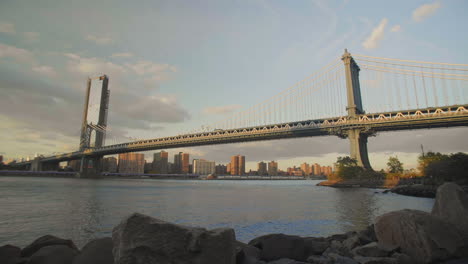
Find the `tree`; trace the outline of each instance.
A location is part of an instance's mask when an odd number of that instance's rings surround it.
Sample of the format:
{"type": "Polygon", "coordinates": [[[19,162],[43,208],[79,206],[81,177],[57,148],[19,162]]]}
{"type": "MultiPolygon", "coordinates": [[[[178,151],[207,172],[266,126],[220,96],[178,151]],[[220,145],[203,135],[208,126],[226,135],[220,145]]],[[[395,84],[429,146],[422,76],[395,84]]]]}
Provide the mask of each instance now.
{"type": "Polygon", "coordinates": [[[422,174],[427,176],[426,172],[425,171],[427,166],[432,163],[444,160],[446,160],[450,157],[447,155],[445,155],[438,152],[431,152],[431,151],[424,154],[422,154],[418,157],[419,169],[422,174]]]}
{"type": "Polygon", "coordinates": [[[387,163],[388,169],[390,173],[403,173],[403,162],[402,164],[399,160],[396,156],[394,157],[389,157],[389,161],[387,163]]]}
{"type": "Polygon", "coordinates": [[[357,165],[357,160],[347,156],[343,157],[338,157],[337,160],[336,164],[335,164],[337,168],[337,176],[341,178],[342,179],[349,179],[358,178],[363,171],[363,170],[364,169],[357,165]]]}

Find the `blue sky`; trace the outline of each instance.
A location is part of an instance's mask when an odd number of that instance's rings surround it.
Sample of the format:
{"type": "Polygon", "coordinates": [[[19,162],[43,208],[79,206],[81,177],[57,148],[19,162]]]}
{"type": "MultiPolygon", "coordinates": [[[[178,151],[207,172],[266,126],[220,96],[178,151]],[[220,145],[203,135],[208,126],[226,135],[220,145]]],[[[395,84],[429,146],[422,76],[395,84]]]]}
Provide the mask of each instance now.
{"type": "MultiPolygon", "coordinates": [[[[341,56],[345,47],[352,53],[383,57],[442,62],[464,63],[468,62],[468,35],[464,33],[467,22],[468,3],[462,0],[438,1],[274,1],[258,0],[236,1],[141,1],[137,3],[126,1],[65,1],[45,0],[39,1],[5,0],[0,3],[0,150],[7,158],[54,152],[72,151],[77,148],[86,77],[107,73],[110,78],[111,99],[108,143],[127,141],[131,138],[148,138],[184,133],[224,118],[229,113],[246,108],[280,92],[341,56]]],[[[251,169],[256,161],[273,159],[280,160],[280,168],[304,162],[332,163],[338,155],[347,154],[348,142],[336,138],[315,138],[193,148],[183,150],[200,157],[226,162],[231,154],[246,154],[251,169]]],[[[466,129],[445,129],[382,134],[370,140],[373,163],[376,168],[384,167],[388,155],[399,155],[406,164],[413,167],[420,143],[436,151],[468,151],[468,144],[459,142],[466,129]]]]}

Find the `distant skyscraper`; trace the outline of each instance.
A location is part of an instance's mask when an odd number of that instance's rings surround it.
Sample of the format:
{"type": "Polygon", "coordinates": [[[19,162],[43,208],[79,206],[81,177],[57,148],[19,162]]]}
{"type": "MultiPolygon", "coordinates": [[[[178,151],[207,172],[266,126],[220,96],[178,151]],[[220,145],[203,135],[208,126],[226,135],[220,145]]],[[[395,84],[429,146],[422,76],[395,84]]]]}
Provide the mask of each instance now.
{"type": "Polygon", "coordinates": [[[227,174],[230,174],[231,170],[231,163],[228,163],[226,166],[226,170],[227,174]]]}
{"type": "Polygon", "coordinates": [[[238,156],[233,156],[231,157],[230,170],[230,174],[233,175],[245,175],[245,156],[237,155],[238,156]]]}
{"type": "Polygon", "coordinates": [[[175,154],[174,157],[174,172],[177,173],[181,173],[185,174],[189,173],[189,154],[187,153],[179,152],[179,154],[175,154]]]}
{"type": "Polygon", "coordinates": [[[262,161],[257,164],[257,171],[258,175],[263,176],[263,175],[267,175],[267,165],[266,163],[262,161]]]}
{"type": "Polygon", "coordinates": [[[0,155],[0,163],[3,163],[3,155],[0,155]]]}
{"type": "Polygon", "coordinates": [[[194,174],[203,175],[214,174],[215,172],[215,162],[213,161],[209,161],[202,159],[194,159],[193,162],[193,172],[194,174]]]}
{"type": "Polygon", "coordinates": [[[167,174],[168,172],[168,152],[162,151],[160,152],[154,153],[153,160],[153,171],[154,173],[163,174],[167,174]]]}
{"type": "Polygon", "coordinates": [[[108,158],[103,158],[102,163],[102,167],[104,172],[115,173],[117,172],[117,158],[113,157],[106,157],[108,158]]]}
{"type": "Polygon", "coordinates": [[[311,169],[309,165],[310,164],[304,163],[302,164],[301,165],[301,170],[305,173],[303,174],[307,176],[311,174],[311,169]]]}
{"type": "Polygon", "coordinates": [[[268,163],[268,175],[273,176],[279,175],[278,174],[278,163],[274,161],[272,161],[268,163]]]}
{"type": "Polygon", "coordinates": [[[322,173],[321,166],[319,164],[315,163],[313,166],[313,174],[316,175],[321,175],[322,173]]]}
{"type": "Polygon", "coordinates": [[[140,153],[123,153],[118,155],[118,169],[119,173],[131,173],[140,174],[144,173],[144,167],[145,163],[144,154],[140,153]]]}
{"type": "Polygon", "coordinates": [[[215,166],[215,174],[218,175],[226,175],[227,173],[227,166],[225,165],[219,164],[215,166]]]}

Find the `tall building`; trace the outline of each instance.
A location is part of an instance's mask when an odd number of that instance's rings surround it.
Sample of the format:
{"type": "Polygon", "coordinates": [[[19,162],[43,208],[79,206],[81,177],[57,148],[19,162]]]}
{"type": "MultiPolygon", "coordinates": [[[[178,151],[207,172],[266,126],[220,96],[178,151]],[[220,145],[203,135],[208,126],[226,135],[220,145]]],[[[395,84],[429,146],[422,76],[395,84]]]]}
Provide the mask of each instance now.
{"type": "Polygon", "coordinates": [[[187,153],[179,152],[179,154],[175,154],[174,157],[174,172],[176,173],[180,173],[185,174],[189,173],[189,154],[187,153]]]}
{"type": "Polygon", "coordinates": [[[0,155],[0,163],[3,163],[3,155],[0,155]]]}
{"type": "Polygon", "coordinates": [[[324,176],[329,176],[331,175],[333,171],[331,166],[323,166],[321,167],[322,171],[322,174],[326,175],[324,176]]]}
{"type": "Polygon", "coordinates": [[[116,173],[117,171],[117,158],[113,157],[106,157],[108,158],[103,158],[102,162],[102,166],[103,172],[116,173]]]}
{"type": "Polygon", "coordinates": [[[303,174],[307,176],[311,174],[311,169],[310,165],[304,162],[305,163],[301,164],[301,170],[305,173],[303,174]]]}
{"type": "Polygon", "coordinates": [[[140,153],[123,153],[118,155],[118,169],[119,173],[129,173],[140,174],[144,173],[144,167],[145,163],[144,154],[140,153]]]}
{"type": "Polygon", "coordinates": [[[167,174],[168,172],[168,152],[163,151],[159,151],[161,152],[154,153],[153,160],[153,168],[152,168],[154,173],[163,174],[167,174]]]}
{"type": "Polygon", "coordinates": [[[258,175],[263,176],[263,175],[267,175],[267,165],[266,163],[262,161],[257,164],[257,171],[258,175]]]}
{"type": "Polygon", "coordinates": [[[233,175],[245,175],[245,156],[237,155],[238,156],[233,156],[231,157],[230,170],[230,174],[233,175]]]}
{"type": "Polygon", "coordinates": [[[193,166],[193,173],[196,174],[201,175],[205,175],[214,174],[215,172],[215,162],[213,161],[209,161],[202,159],[195,159],[194,158],[192,168],[193,166]]]}
{"type": "Polygon", "coordinates": [[[279,175],[278,174],[278,163],[274,161],[272,161],[268,163],[268,175],[273,176],[279,175]]]}
{"type": "Polygon", "coordinates": [[[231,163],[228,163],[226,167],[226,173],[229,174],[230,174],[231,170],[231,163]]]}
{"type": "Polygon", "coordinates": [[[316,175],[321,175],[322,173],[321,166],[319,164],[315,163],[313,166],[313,174],[316,175]]]}
{"type": "Polygon", "coordinates": [[[215,174],[218,175],[226,175],[227,173],[227,166],[222,164],[219,164],[215,166],[215,174]]]}

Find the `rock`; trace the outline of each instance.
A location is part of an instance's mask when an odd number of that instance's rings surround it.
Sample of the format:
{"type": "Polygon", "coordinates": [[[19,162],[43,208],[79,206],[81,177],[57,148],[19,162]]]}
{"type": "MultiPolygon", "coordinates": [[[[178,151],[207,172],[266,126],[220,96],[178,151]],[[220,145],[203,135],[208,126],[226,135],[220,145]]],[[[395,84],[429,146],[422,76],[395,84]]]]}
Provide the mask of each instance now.
{"type": "Polygon", "coordinates": [[[337,264],[358,264],[358,262],[357,262],[351,258],[343,256],[333,253],[329,254],[329,256],[332,260],[332,263],[337,264]]]}
{"type": "Polygon", "coordinates": [[[50,246],[46,246],[41,248],[33,254],[27,263],[30,264],[72,264],[73,260],[79,251],[71,248],[65,245],[52,245],[50,246]]]}
{"type": "Polygon", "coordinates": [[[396,259],[398,264],[412,264],[416,262],[409,256],[405,254],[396,252],[394,253],[393,253],[391,257],[396,259]]]}
{"type": "Polygon", "coordinates": [[[284,258],[280,259],[273,261],[267,263],[270,264],[309,264],[305,262],[300,262],[295,260],[284,258]]]}
{"type": "Polygon", "coordinates": [[[256,238],[249,242],[249,244],[260,249],[260,259],[268,261],[271,261],[283,258],[293,259],[299,261],[306,261],[308,256],[321,254],[329,247],[329,241],[324,238],[303,238],[298,236],[294,236],[281,234],[271,234],[256,238]]]}
{"type": "Polygon", "coordinates": [[[0,263],[5,264],[15,264],[19,259],[21,255],[21,249],[18,247],[10,245],[5,245],[1,247],[0,248],[0,263]]]}
{"type": "Polygon", "coordinates": [[[236,255],[235,240],[234,230],[229,228],[209,230],[202,228],[187,227],[170,223],[141,214],[135,213],[124,219],[118,226],[113,229],[112,237],[114,245],[113,253],[115,264],[122,264],[151,263],[164,264],[174,263],[183,264],[225,263],[228,264],[234,264],[236,255]]]}
{"type": "Polygon", "coordinates": [[[333,260],[330,258],[325,256],[321,256],[313,255],[307,258],[307,262],[309,263],[316,264],[333,264],[333,260]]]}
{"type": "Polygon", "coordinates": [[[257,248],[253,246],[237,241],[236,242],[236,264],[255,264],[259,261],[260,257],[260,250],[257,248]]]}
{"type": "Polygon", "coordinates": [[[356,234],[352,236],[343,241],[343,246],[349,251],[350,251],[354,248],[360,245],[360,240],[358,235],[356,234]]]}
{"type": "Polygon", "coordinates": [[[450,223],[462,232],[466,239],[468,239],[468,196],[461,187],[454,183],[445,183],[437,189],[436,199],[432,210],[432,214],[441,218],[446,221],[450,223]]]}
{"type": "Polygon", "coordinates": [[[405,210],[396,211],[385,214],[376,218],[375,227],[375,231],[379,242],[385,246],[396,246],[400,247],[402,252],[410,256],[419,263],[428,263],[433,261],[446,259],[463,249],[464,243],[462,235],[451,225],[437,217],[425,212],[414,210],[405,209],[405,210]]]}
{"type": "Polygon", "coordinates": [[[73,260],[73,264],[113,264],[114,260],[112,252],[113,246],[112,238],[108,237],[93,240],[87,243],[82,249],[79,255],[73,260]]]}
{"type": "Polygon", "coordinates": [[[342,242],[338,241],[339,240],[335,240],[331,242],[330,247],[325,250],[322,255],[325,256],[329,256],[329,254],[333,253],[339,255],[350,257],[352,256],[351,252],[346,248],[343,246],[342,242]]]}
{"type": "Polygon", "coordinates": [[[60,238],[50,235],[46,235],[39,238],[34,241],[29,245],[22,249],[21,254],[22,257],[29,257],[33,255],[36,252],[43,247],[47,246],[56,245],[64,245],[69,247],[69,248],[77,250],[77,248],[74,243],[70,240],[68,240],[60,238]]]}
{"type": "Polygon", "coordinates": [[[468,262],[468,258],[459,258],[461,259],[456,259],[450,260],[440,263],[441,264],[467,264],[468,262]]]}
{"type": "Polygon", "coordinates": [[[361,264],[399,264],[401,263],[396,260],[398,259],[387,257],[368,257],[358,256],[353,259],[355,260],[361,264]]]}
{"type": "Polygon", "coordinates": [[[386,194],[391,191],[387,189],[388,190],[384,190],[382,193],[386,194]]]}
{"type": "Polygon", "coordinates": [[[364,230],[357,232],[357,235],[360,241],[360,244],[363,245],[376,241],[378,241],[377,240],[374,229],[374,225],[373,224],[369,226],[364,230]]]}
{"type": "Polygon", "coordinates": [[[329,237],[327,237],[327,240],[331,242],[331,241],[335,240],[341,242],[348,238],[349,237],[345,234],[337,234],[333,235],[329,237]]]}
{"type": "Polygon", "coordinates": [[[380,245],[376,242],[372,242],[363,246],[357,247],[351,251],[354,255],[358,255],[366,257],[386,257],[390,255],[397,247],[391,247],[380,245]]]}

